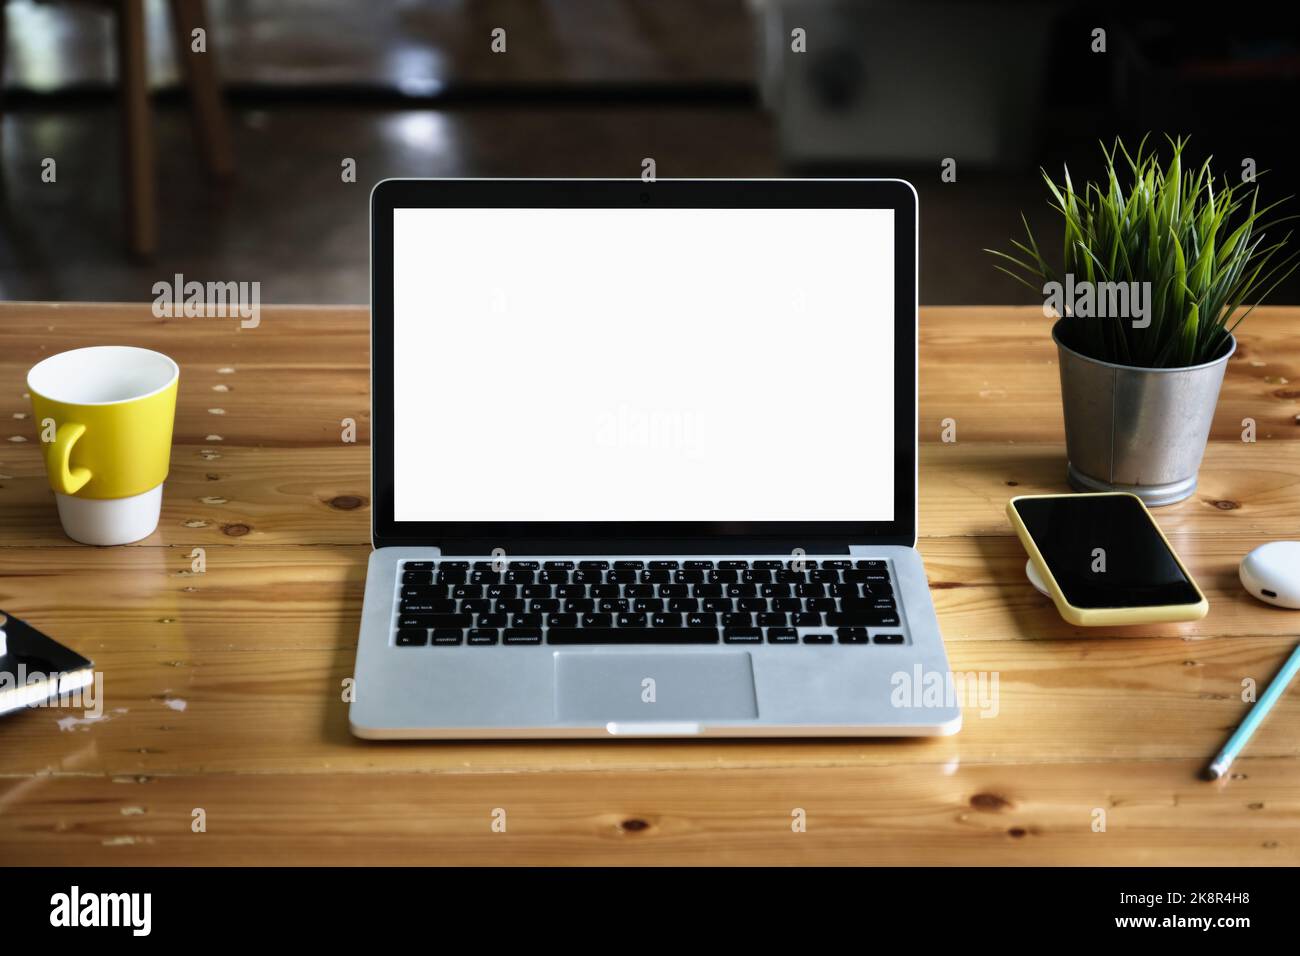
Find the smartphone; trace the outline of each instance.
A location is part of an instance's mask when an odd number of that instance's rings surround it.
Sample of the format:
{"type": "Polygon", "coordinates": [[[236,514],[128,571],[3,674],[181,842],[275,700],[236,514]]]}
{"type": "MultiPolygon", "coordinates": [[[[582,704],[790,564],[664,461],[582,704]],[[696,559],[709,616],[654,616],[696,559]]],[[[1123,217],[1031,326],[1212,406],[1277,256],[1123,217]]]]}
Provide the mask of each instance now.
{"type": "Polygon", "coordinates": [[[1017,496],[1008,503],[1007,514],[1064,620],[1083,627],[1197,620],[1208,612],[1208,602],[1141,500],[1128,492],[1079,494],[1017,496]]]}

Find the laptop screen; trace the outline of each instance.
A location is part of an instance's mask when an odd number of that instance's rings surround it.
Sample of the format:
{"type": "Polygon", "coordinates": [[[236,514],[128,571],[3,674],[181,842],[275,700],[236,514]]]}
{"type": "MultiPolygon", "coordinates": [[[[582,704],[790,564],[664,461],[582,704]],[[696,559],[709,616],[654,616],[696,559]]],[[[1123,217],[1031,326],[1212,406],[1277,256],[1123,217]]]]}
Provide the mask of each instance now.
{"type": "Polygon", "coordinates": [[[892,209],[526,208],[400,208],[393,210],[394,518],[398,521],[627,521],[894,521],[894,213],[892,209]]]}

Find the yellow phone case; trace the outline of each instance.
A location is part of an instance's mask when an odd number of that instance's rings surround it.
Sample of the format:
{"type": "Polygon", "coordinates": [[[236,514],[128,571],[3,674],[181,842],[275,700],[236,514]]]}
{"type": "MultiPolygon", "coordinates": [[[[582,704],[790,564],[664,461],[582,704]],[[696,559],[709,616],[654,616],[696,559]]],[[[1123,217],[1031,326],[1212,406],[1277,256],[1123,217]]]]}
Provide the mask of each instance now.
{"type": "Polygon", "coordinates": [[[1063,495],[1025,495],[1013,497],[1007,504],[1007,515],[1036,569],[1045,583],[1060,614],[1067,622],[1081,626],[1108,626],[1188,621],[1204,618],[1208,611],[1208,603],[1202,591],[1140,498],[1127,492],[1101,492],[1063,495]],[[1080,608],[1069,603],[1015,507],[1016,501],[1033,499],[1120,496],[1130,497],[1137,501],[1198,596],[1199,602],[1189,604],[1118,608],[1080,608]]]}

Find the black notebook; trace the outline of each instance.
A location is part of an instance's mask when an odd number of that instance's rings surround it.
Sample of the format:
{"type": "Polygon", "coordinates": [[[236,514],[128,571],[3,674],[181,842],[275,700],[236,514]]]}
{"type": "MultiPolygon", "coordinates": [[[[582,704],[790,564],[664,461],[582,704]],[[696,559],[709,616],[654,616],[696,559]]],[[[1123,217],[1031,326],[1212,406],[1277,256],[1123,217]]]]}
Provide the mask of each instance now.
{"type": "Polygon", "coordinates": [[[44,703],[62,694],[69,694],[87,686],[93,681],[93,662],[60,644],[19,619],[0,611],[0,715],[27,707],[44,703]]]}

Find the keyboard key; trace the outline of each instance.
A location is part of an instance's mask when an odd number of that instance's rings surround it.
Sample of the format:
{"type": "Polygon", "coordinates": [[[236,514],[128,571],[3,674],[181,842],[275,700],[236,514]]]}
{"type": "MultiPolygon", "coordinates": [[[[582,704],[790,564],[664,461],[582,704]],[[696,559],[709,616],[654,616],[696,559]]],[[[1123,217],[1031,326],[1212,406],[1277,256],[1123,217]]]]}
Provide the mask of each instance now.
{"type": "Polygon", "coordinates": [[[592,613],[595,609],[595,602],[590,599],[569,599],[564,602],[563,607],[564,612],[581,613],[592,613]]]}
{"type": "Polygon", "coordinates": [[[448,599],[402,601],[399,606],[399,613],[403,615],[427,613],[454,613],[457,609],[455,601],[448,599]]]}
{"type": "Polygon", "coordinates": [[[719,598],[723,597],[723,585],[708,583],[694,585],[692,589],[692,596],[699,598],[719,598]]]}
{"type": "Polygon", "coordinates": [[[471,615],[467,613],[454,613],[450,614],[420,614],[400,616],[398,623],[398,628],[435,628],[439,627],[454,628],[469,628],[472,624],[471,615]]]}
{"type": "Polygon", "coordinates": [[[539,569],[540,565],[538,561],[510,561],[508,565],[508,570],[525,571],[535,571],[539,569]]]}
{"type": "Polygon", "coordinates": [[[749,568],[749,562],[745,560],[730,560],[728,561],[721,561],[718,565],[720,569],[735,570],[741,570],[749,568]]]}
{"type": "Polygon", "coordinates": [[[471,599],[482,598],[484,595],[485,587],[480,584],[470,584],[460,583],[451,587],[451,597],[455,599],[471,599]]]}
{"type": "Polygon", "coordinates": [[[818,627],[822,625],[822,614],[813,612],[792,613],[792,625],[796,627],[818,627]]]}
{"type": "Polygon", "coordinates": [[[616,569],[606,573],[606,581],[611,583],[626,584],[636,583],[640,572],[632,569],[616,569]]]}
{"type": "Polygon", "coordinates": [[[651,598],[655,596],[655,587],[651,584],[631,584],[626,586],[625,591],[626,596],[630,598],[651,598]]]}
{"type": "Polygon", "coordinates": [[[592,585],[597,585],[601,583],[603,579],[603,571],[592,569],[581,569],[572,573],[572,579],[574,583],[592,585]]]}
{"type": "Polygon", "coordinates": [[[661,584],[656,586],[658,595],[665,598],[683,598],[689,596],[689,585],[683,584],[661,584]]]}
{"type": "Polygon", "coordinates": [[[486,613],[478,615],[476,624],[478,628],[494,629],[507,627],[508,614],[502,613],[486,613]]]}
{"type": "Polygon", "coordinates": [[[833,638],[831,634],[810,634],[804,636],[803,641],[806,644],[829,644],[833,643],[833,638]]]}
{"type": "Polygon", "coordinates": [[[709,560],[689,560],[684,562],[684,568],[690,570],[710,570],[714,568],[714,562],[709,560]]]}
{"type": "Polygon", "coordinates": [[[520,586],[511,584],[488,584],[485,589],[486,596],[491,599],[508,598],[517,598],[520,593],[520,586]]]}
{"type": "Polygon", "coordinates": [[[828,627],[885,627],[900,626],[900,621],[896,612],[882,611],[854,611],[831,613],[826,615],[828,627]]]}
{"type": "Polygon", "coordinates": [[[809,572],[808,576],[809,582],[825,584],[839,583],[839,572],[832,570],[816,570],[809,572]]]}
{"type": "Polygon", "coordinates": [[[620,613],[629,611],[629,603],[627,599],[606,599],[598,602],[597,606],[597,610],[604,613],[620,613]]]}
{"type": "Polygon", "coordinates": [[[688,569],[675,572],[673,576],[674,583],[691,584],[701,584],[705,582],[706,571],[695,569],[688,569]]]}
{"type": "Polygon", "coordinates": [[[855,563],[858,570],[885,570],[887,566],[885,560],[860,560],[855,563]]]}
{"type": "Polygon", "coordinates": [[[433,630],[431,645],[442,646],[461,645],[463,637],[461,629],[451,629],[439,628],[433,630]]]}
{"type": "Polygon", "coordinates": [[[650,620],[653,627],[682,627],[682,615],[679,613],[655,613],[650,620]]]}
{"type": "Polygon", "coordinates": [[[587,585],[581,584],[564,584],[556,586],[555,590],[557,598],[568,599],[583,598],[587,596],[587,585]]]}
{"type": "Polygon", "coordinates": [[[521,599],[499,599],[495,605],[495,610],[500,612],[509,613],[524,613],[526,609],[525,601],[521,599]]]}
{"type": "Polygon", "coordinates": [[[567,584],[569,575],[567,571],[563,570],[552,570],[548,569],[538,573],[537,578],[539,585],[543,584],[548,585],[562,585],[567,584]]]}
{"type": "Polygon", "coordinates": [[[621,570],[642,570],[644,567],[644,562],[639,560],[619,560],[614,562],[614,568],[621,570]]]}
{"type": "Polygon", "coordinates": [[[435,577],[435,583],[448,585],[462,583],[466,581],[467,577],[467,573],[463,571],[453,571],[439,570],[435,577]]]}
{"type": "Polygon", "coordinates": [[[577,563],[580,570],[607,570],[610,562],[602,560],[584,560],[577,563]]]}
{"type": "Polygon", "coordinates": [[[530,629],[541,628],[543,622],[541,613],[517,613],[513,614],[510,620],[511,627],[517,629],[530,629]]]}
{"type": "Polygon", "coordinates": [[[717,615],[710,613],[693,613],[686,615],[686,624],[687,628],[717,628],[717,615]]]}
{"type": "Polygon", "coordinates": [[[620,613],[617,617],[617,626],[621,628],[643,628],[647,626],[647,619],[645,615],[633,613],[620,613]]]}
{"type": "Polygon", "coordinates": [[[530,644],[540,644],[542,640],[541,630],[534,628],[512,628],[504,631],[503,644],[509,645],[530,644]]]}
{"type": "Polygon", "coordinates": [[[528,603],[528,613],[552,613],[560,611],[560,602],[555,599],[543,599],[541,600],[533,600],[528,603]]]}
{"type": "Polygon", "coordinates": [[[460,611],[479,614],[489,613],[492,609],[492,602],[487,599],[470,599],[461,602],[460,611]]]}
{"type": "Polygon", "coordinates": [[[396,646],[423,646],[427,644],[428,638],[428,632],[423,628],[399,628],[396,634],[396,646]]]}
{"type": "Polygon", "coordinates": [[[744,583],[759,584],[767,584],[772,583],[772,572],[767,570],[755,569],[747,569],[741,573],[741,581],[744,583]]]}
{"type": "Polygon", "coordinates": [[[724,590],[726,596],[734,598],[745,597],[757,597],[757,586],[750,584],[737,584],[727,584],[724,590]]]}
{"type": "Polygon", "coordinates": [[[430,571],[434,569],[434,562],[430,561],[405,561],[402,566],[404,571],[430,571]]]}
{"type": "Polygon", "coordinates": [[[752,563],[753,569],[770,571],[775,570],[780,570],[783,566],[782,562],[778,560],[759,560],[752,563]]]}
{"type": "Polygon", "coordinates": [[[768,642],[775,644],[798,644],[798,635],[796,630],[792,628],[772,628],[768,630],[768,642]]]}
{"type": "Polygon", "coordinates": [[[547,633],[548,643],[562,645],[633,644],[717,644],[719,639],[716,629],[696,628],[664,628],[622,629],[603,627],[584,627],[580,628],[552,628],[547,633]]]}
{"type": "Polygon", "coordinates": [[[777,598],[772,601],[773,610],[784,612],[797,612],[802,610],[801,601],[797,598],[777,598]]]}
{"type": "Polygon", "coordinates": [[[547,627],[574,627],[578,626],[579,620],[579,616],[575,613],[562,612],[549,614],[546,620],[547,627]]]}
{"type": "Polygon", "coordinates": [[[476,646],[494,645],[498,643],[498,631],[495,629],[473,629],[468,632],[467,644],[476,646]]]}
{"type": "Polygon", "coordinates": [[[473,562],[472,571],[485,572],[497,570],[497,564],[493,561],[487,561],[481,560],[473,562]]]}
{"type": "Polygon", "coordinates": [[[429,598],[444,598],[449,596],[451,588],[443,586],[423,585],[403,586],[399,595],[404,599],[429,598]]]}
{"type": "Polygon", "coordinates": [[[788,622],[786,613],[778,612],[767,612],[758,614],[757,622],[760,626],[771,627],[785,627],[788,622]]]}
{"type": "Polygon", "coordinates": [[[512,570],[505,572],[502,581],[507,584],[530,584],[534,583],[535,574],[531,571],[523,570],[512,570]]]}
{"type": "Polygon", "coordinates": [[[568,560],[552,560],[544,563],[544,568],[549,571],[569,571],[575,569],[575,562],[568,560]]]}
{"type": "Polygon", "coordinates": [[[433,583],[433,573],[426,570],[424,571],[404,571],[402,577],[402,583],[405,585],[429,585],[433,583]]]}
{"type": "Polygon", "coordinates": [[[826,594],[825,585],[820,583],[808,583],[795,586],[795,592],[798,597],[805,598],[809,598],[824,597],[826,594]]]}
{"type": "Polygon", "coordinates": [[[734,583],[738,581],[738,572],[735,570],[718,570],[709,572],[706,576],[707,583],[728,584],[734,583]]]}
{"type": "Polygon", "coordinates": [[[767,610],[767,603],[765,599],[756,597],[739,598],[736,603],[738,610],[742,612],[761,612],[767,610]]]}
{"type": "Polygon", "coordinates": [[[751,613],[730,613],[722,615],[722,623],[725,628],[747,628],[753,624],[753,619],[751,613]]]}
{"type": "Polygon", "coordinates": [[[612,615],[605,613],[587,613],[582,615],[581,622],[583,627],[600,628],[608,628],[612,627],[612,615]]]}
{"type": "Polygon", "coordinates": [[[837,610],[835,600],[831,598],[811,598],[806,601],[806,610],[813,612],[833,612],[837,610]]]}
{"type": "Polygon", "coordinates": [[[838,639],[841,644],[865,644],[869,642],[868,633],[866,628],[852,627],[847,627],[838,629],[838,639]]]}
{"type": "Polygon", "coordinates": [[[706,614],[723,613],[731,612],[734,608],[734,602],[728,598],[707,598],[702,603],[702,609],[706,614]]]}
{"type": "Polygon", "coordinates": [[[723,634],[723,638],[726,643],[762,643],[762,632],[757,628],[725,628],[723,634]]]}
{"type": "Polygon", "coordinates": [[[639,598],[632,601],[632,611],[636,613],[651,613],[664,611],[664,601],[657,598],[639,598]]]}
{"type": "Polygon", "coordinates": [[[676,598],[668,601],[668,611],[675,613],[687,613],[699,610],[699,602],[693,598],[676,598]]]}
{"type": "Polygon", "coordinates": [[[848,569],[852,567],[852,562],[848,560],[828,560],[823,562],[823,567],[826,568],[840,570],[848,569]]]}
{"type": "Polygon", "coordinates": [[[902,644],[905,640],[904,635],[900,633],[876,633],[874,636],[874,643],[879,644],[902,644]]]}
{"type": "Polygon", "coordinates": [[[600,585],[592,585],[589,589],[591,598],[602,599],[606,598],[615,599],[621,597],[621,588],[616,584],[604,584],[600,585]]]}
{"type": "Polygon", "coordinates": [[[466,571],[470,569],[470,564],[468,561],[452,560],[445,560],[440,562],[439,567],[443,569],[450,570],[466,571]]]}
{"type": "Polygon", "coordinates": [[[662,569],[656,570],[651,570],[640,572],[639,579],[643,584],[669,584],[672,580],[672,572],[662,569]]]}
{"type": "Polygon", "coordinates": [[[653,570],[676,570],[679,566],[679,562],[675,560],[657,560],[649,562],[649,567],[653,570]]]}

